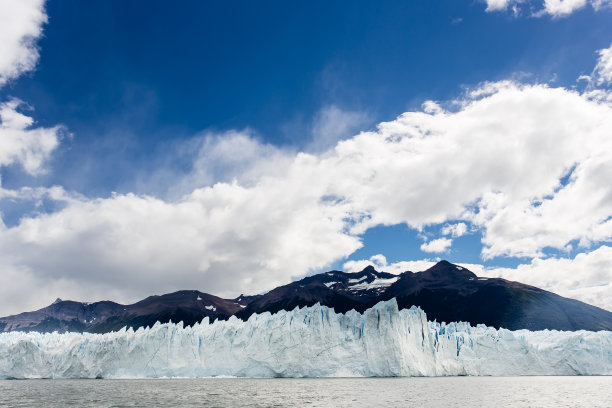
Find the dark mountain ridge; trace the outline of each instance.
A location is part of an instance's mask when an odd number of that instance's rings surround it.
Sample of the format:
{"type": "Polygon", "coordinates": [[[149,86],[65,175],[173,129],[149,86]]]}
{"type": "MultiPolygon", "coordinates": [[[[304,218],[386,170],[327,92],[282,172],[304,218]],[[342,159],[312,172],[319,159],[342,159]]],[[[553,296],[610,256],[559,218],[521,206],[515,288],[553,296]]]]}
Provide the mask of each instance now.
{"type": "Polygon", "coordinates": [[[352,309],[362,312],[380,301],[396,298],[400,309],[419,306],[426,312],[428,319],[447,322],[466,321],[473,325],[482,324],[498,328],[540,330],[545,329],[568,330],[612,330],[612,313],[608,311],[531,286],[498,278],[480,278],[467,269],[442,260],[424,272],[407,272],[397,275],[377,271],[371,266],[355,273],[332,271],[311,276],[276,288],[262,295],[248,296],[242,295],[235,299],[224,299],[198,291],[181,291],[159,296],[152,296],[131,305],[123,305],[109,301],[90,303],[60,301],[37,311],[0,318],[0,331],[69,331],[106,332],[120,329],[125,326],[134,328],[152,326],[155,322],[182,321],[186,325],[192,325],[207,316],[211,319],[226,319],[233,315],[245,320],[254,313],[275,312],[313,305],[317,303],[334,308],[336,312],[344,313],[352,309]]]}
{"type": "Polygon", "coordinates": [[[13,330],[48,332],[54,331],[63,332],[69,331],[101,333],[118,330],[125,326],[134,328],[151,326],[157,322],[182,321],[186,325],[192,325],[207,316],[212,320],[219,319],[226,319],[246,306],[240,298],[230,300],[194,290],[185,290],[159,296],[151,296],[131,305],[124,305],[109,301],[86,303],[59,300],[45,308],[31,312],[27,312],[12,316],[0,318],[0,331],[15,331],[13,330]]]}

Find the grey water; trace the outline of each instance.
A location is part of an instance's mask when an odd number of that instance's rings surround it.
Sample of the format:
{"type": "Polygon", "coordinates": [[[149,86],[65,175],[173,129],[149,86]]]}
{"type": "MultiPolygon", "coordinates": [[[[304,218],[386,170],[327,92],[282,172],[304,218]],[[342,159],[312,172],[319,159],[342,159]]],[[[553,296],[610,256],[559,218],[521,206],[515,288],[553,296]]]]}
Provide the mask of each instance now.
{"type": "Polygon", "coordinates": [[[20,380],[0,381],[0,407],[251,407],[476,407],[612,407],[612,377],[439,377],[435,378],[354,378],[298,379],[240,379],[236,378],[123,380],[20,380]]]}

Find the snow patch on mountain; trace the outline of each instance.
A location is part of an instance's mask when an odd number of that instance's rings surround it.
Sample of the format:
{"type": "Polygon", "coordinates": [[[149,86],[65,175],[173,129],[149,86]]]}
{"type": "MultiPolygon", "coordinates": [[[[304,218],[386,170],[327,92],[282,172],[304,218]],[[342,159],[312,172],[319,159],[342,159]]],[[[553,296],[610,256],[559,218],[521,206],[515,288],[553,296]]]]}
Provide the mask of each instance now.
{"type": "Polygon", "coordinates": [[[380,278],[376,278],[376,279],[369,283],[365,282],[364,283],[354,284],[350,286],[349,290],[365,290],[385,288],[396,282],[400,277],[393,277],[395,278],[384,279],[380,278]]]}
{"type": "Polygon", "coordinates": [[[358,279],[349,279],[348,282],[349,284],[353,284],[361,282],[366,279],[367,279],[367,275],[362,277],[358,279]]]}

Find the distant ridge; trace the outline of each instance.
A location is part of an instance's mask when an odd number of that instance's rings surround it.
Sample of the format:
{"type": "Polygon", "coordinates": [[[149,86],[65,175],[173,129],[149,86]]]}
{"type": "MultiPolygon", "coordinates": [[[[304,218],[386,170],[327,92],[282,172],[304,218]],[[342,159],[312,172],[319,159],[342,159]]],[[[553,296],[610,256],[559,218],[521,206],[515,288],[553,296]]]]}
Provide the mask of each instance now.
{"type": "Polygon", "coordinates": [[[376,271],[371,265],[356,273],[332,271],[311,276],[274,289],[263,295],[247,296],[242,295],[235,299],[223,299],[216,296],[193,290],[180,291],[160,296],[151,296],[132,305],[123,305],[108,301],[91,303],[57,300],[49,306],[36,311],[0,318],[0,331],[37,331],[42,332],[59,331],[96,332],[100,333],[118,330],[125,326],[134,328],[151,326],[156,322],[181,321],[186,325],[192,325],[207,316],[211,319],[226,319],[233,315],[245,320],[254,313],[274,312],[319,304],[334,308],[336,312],[344,313],[352,309],[362,312],[379,302],[396,298],[400,310],[417,305],[425,311],[429,319],[448,322],[465,321],[473,325],[483,324],[497,328],[540,330],[612,330],[612,312],[608,311],[531,286],[498,278],[480,278],[467,269],[446,261],[441,261],[425,271],[414,273],[409,271],[398,275],[376,271]]]}

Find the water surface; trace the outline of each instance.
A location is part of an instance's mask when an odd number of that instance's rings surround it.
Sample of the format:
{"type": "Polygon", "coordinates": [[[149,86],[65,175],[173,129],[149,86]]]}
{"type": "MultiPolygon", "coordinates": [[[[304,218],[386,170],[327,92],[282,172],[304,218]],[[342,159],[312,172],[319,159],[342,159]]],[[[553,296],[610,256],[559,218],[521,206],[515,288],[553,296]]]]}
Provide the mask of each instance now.
{"type": "Polygon", "coordinates": [[[140,407],[144,406],[169,407],[365,407],[612,407],[612,377],[442,377],[438,378],[345,378],[323,379],[173,379],[138,380],[24,380],[0,381],[0,406],[13,407],[140,407]]]}

